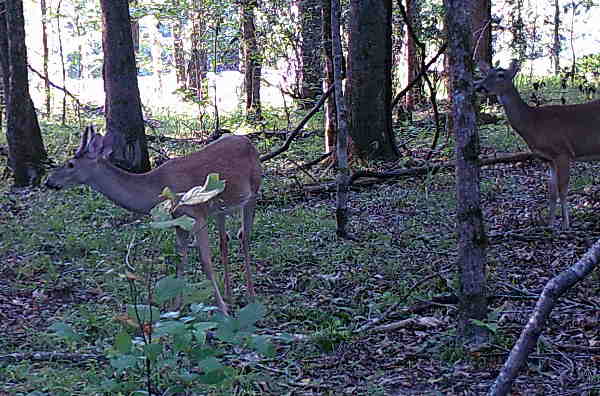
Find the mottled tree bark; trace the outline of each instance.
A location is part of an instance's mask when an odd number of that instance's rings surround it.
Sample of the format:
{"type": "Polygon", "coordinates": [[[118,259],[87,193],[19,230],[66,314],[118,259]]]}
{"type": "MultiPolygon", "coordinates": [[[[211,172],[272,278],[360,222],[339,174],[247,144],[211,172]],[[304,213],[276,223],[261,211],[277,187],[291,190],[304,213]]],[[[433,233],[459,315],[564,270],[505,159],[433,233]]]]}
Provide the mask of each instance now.
{"type": "MultiPolygon", "coordinates": [[[[173,45],[174,59],[177,83],[178,83],[178,88],[182,89],[186,89],[187,85],[186,84],[187,80],[186,71],[183,40],[182,38],[183,22],[184,19],[182,15],[179,15],[180,10],[178,8],[176,19],[172,22],[173,40],[173,45]]],[[[180,0],[174,0],[174,6],[179,8],[180,0]]]]}
{"type": "Polygon", "coordinates": [[[487,312],[486,297],[486,260],[485,256],[486,238],[480,201],[479,146],[479,139],[476,123],[474,104],[473,72],[470,20],[471,0],[445,0],[449,47],[448,49],[450,73],[449,77],[452,81],[453,90],[450,94],[453,120],[453,130],[456,140],[456,182],[457,198],[458,266],[460,286],[459,294],[460,306],[458,329],[459,335],[468,341],[476,344],[484,342],[488,334],[486,329],[473,323],[473,320],[485,321],[487,312]]]}
{"type": "MultiPolygon", "coordinates": [[[[419,75],[421,62],[414,36],[406,29],[405,47],[406,59],[406,65],[405,86],[407,86],[419,75]]],[[[405,0],[405,7],[407,15],[407,22],[411,27],[415,35],[418,35],[420,31],[419,10],[420,7],[419,0],[405,0]]],[[[414,112],[416,104],[422,101],[423,95],[423,84],[420,80],[417,84],[406,93],[404,100],[405,111],[414,112]]]]}
{"type": "MultiPolygon", "coordinates": [[[[331,13],[331,0],[322,0],[322,36],[324,77],[323,82],[323,91],[327,91],[334,83],[334,69],[332,48],[331,13]]],[[[335,100],[335,96],[333,95],[326,99],[324,106],[324,119],[325,141],[325,152],[327,153],[335,151],[336,147],[337,116],[335,100]]]]}
{"type": "Polygon", "coordinates": [[[301,95],[300,108],[309,109],[313,107],[323,92],[321,83],[323,72],[321,57],[322,30],[321,17],[321,4],[322,0],[298,0],[298,6],[300,19],[301,53],[302,62],[300,84],[301,82],[301,95]]]}
{"type": "Polygon", "coordinates": [[[256,0],[242,0],[241,5],[243,49],[244,77],[244,85],[246,100],[246,106],[247,118],[250,120],[259,120],[261,116],[260,85],[260,80],[262,68],[262,63],[258,48],[254,18],[254,10],[257,6],[256,0]]]}
{"type": "Polygon", "coordinates": [[[473,44],[473,51],[474,55],[473,59],[475,64],[480,61],[484,61],[488,64],[492,65],[492,47],[491,24],[491,0],[473,0],[473,7],[471,16],[473,44]]]}
{"type": "Polygon", "coordinates": [[[105,107],[107,132],[113,135],[115,140],[114,149],[110,159],[117,165],[129,171],[138,172],[148,171],[150,166],[139,91],[128,4],[128,0],[101,0],[103,23],[104,75],[104,84],[106,95],[106,103],[105,107]]]}
{"type": "Polygon", "coordinates": [[[337,231],[338,236],[344,238],[349,238],[347,230],[348,216],[348,196],[350,173],[348,162],[348,132],[347,115],[344,94],[342,88],[342,62],[343,56],[340,33],[340,19],[341,13],[339,0],[331,0],[331,22],[333,59],[334,73],[334,92],[337,111],[337,124],[339,128],[337,132],[336,164],[337,178],[336,176],[337,196],[336,209],[337,231]]]}
{"type": "Polygon", "coordinates": [[[555,7],[554,15],[553,38],[552,57],[554,61],[554,71],[557,77],[560,73],[560,54],[561,50],[560,33],[560,22],[561,24],[560,15],[560,8],[558,0],[554,0],[554,9],[555,7]]]}
{"type": "MultiPolygon", "coordinates": [[[[0,35],[9,38],[2,40],[7,47],[7,51],[2,50],[2,54],[8,53],[8,72],[4,70],[8,75],[7,116],[7,128],[6,133],[9,150],[9,165],[14,174],[14,187],[21,187],[39,184],[44,171],[42,164],[47,156],[43,143],[37,117],[33,103],[30,96],[28,83],[27,57],[22,0],[13,0],[8,2],[0,2],[0,24],[4,26],[0,30],[0,35]]],[[[6,68],[6,63],[2,62],[2,67],[6,68]]]]}
{"type": "Polygon", "coordinates": [[[46,116],[50,118],[51,108],[51,95],[48,70],[49,60],[48,38],[47,29],[48,22],[47,15],[47,9],[46,0],[40,0],[40,6],[42,17],[42,43],[43,65],[43,74],[45,78],[45,98],[46,116]]]}
{"type": "Polygon", "coordinates": [[[390,160],[398,157],[398,151],[395,145],[392,127],[392,114],[391,110],[392,88],[391,76],[392,54],[391,26],[392,0],[350,0],[350,32],[348,66],[349,103],[350,121],[350,133],[356,155],[363,159],[377,159],[390,160]]]}

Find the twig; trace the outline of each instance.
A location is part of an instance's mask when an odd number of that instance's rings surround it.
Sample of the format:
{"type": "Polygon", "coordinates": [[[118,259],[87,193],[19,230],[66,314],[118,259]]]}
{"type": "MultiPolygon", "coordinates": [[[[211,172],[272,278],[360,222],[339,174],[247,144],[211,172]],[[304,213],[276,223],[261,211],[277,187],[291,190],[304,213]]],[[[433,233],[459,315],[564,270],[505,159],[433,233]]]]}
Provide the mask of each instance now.
{"type": "Polygon", "coordinates": [[[332,86],[324,93],[319,101],[300,122],[296,128],[292,132],[281,147],[271,152],[260,157],[260,161],[263,162],[267,161],[284,152],[289,149],[291,143],[297,136],[302,130],[306,123],[311,119],[314,114],[316,114],[327,98],[333,91],[333,86],[332,86]]]}

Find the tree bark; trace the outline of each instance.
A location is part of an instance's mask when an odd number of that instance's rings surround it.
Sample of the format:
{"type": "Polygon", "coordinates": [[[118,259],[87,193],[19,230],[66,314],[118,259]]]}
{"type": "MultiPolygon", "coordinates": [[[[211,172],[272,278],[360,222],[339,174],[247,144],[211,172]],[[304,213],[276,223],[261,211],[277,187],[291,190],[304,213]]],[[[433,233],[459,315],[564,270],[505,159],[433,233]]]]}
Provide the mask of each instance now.
{"type": "Polygon", "coordinates": [[[340,21],[341,13],[339,0],[331,0],[331,22],[333,59],[334,73],[334,90],[337,113],[337,121],[338,129],[337,133],[336,160],[337,175],[336,179],[337,191],[336,213],[337,225],[337,236],[344,238],[348,238],[347,224],[348,222],[348,196],[350,172],[348,161],[348,134],[347,115],[344,94],[342,88],[342,70],[343,56],[340,32],[340,21]]]}
{"type": "Polygon", "coordinates": [[[107,132],[113,135],[115,140],[114,149],[110,159],[117,165],[132,172],[142,172],[150,170],[150,166],[139,91],[128,4],[128,0],[101,0],[103,24],[104,74],[104,86],[106,94],[106,103],[105,107],[107,132]]]}
{"type": "MultiPolygon", "coordinates": [[[[47,158],[35,109],[29,93],[27,62],[27,52],[25,42],[25,31],[22,0],[15,0],[0,3],[0,24],[4,26],[0,30],[0,35],[9,38],[5,42],[8,46],[8,82],[7,109],[7,128],[6,133],[9,150],[9,165],[14,174],[14,187],[21,187],[39,184],[44,171],[42,164],[47,158]]],[[[1,66],[6,67],[4,61],[1,66]]]]}
{"type": "MultiPolygon", "coordinates": [[[[66,69],[62,38],[61,17],[60,18],[61,12],[62,0],[59,0],[57,5],[56,14],[56,18],[57,32],[59,48],[59,53],[61,68],[62,86],[66,88],[66,69]]],[[[62,106],[61,117],[62,125],[66,125],[66,99],[67,95],[65,91],[62,100],[62,106]]]]}
{"type": "Polygon", "coordinates": [[[373,159],[392,160],[398,158],[398,151],[395,145],[392,127],[392,114],[391,110],[392,88],[391,76],[392,54],[391,26],[392,0],[350,0],[350,35],[348,63],[348,74],[350,125],[349,129],[356,155],[363,159],[373,159]]]}
{"type": "MultiPolygon", "coordinates": [[[[406,66],[405,86],[408,86],[419,74],[421,61],[417,50],[416,39],[410,32],[407,25],[405,42],[406,66]]],[[[420,32],[419,13],[420,4],[417,2],[420,0],[405,0],[405,7],[407,15],[407,19],[406,23],[411,27],[414,34],[416,35],[420,32]]],[[[416,104],[422,101],[423,95],[423,84],[421,80],[417,83],[412,88],[407,91],[404,100],[405,111],[414,112],[416,104]]]]}
{"type": "Polygon", "coordinates": [[[173,45],[174,59],[177,83],[179,89],[186,89],[187,78],[186,73],[184,50],[182,35],[184,16],[179,14],[184,12],[180,8],[180,0],[174,0],[174,5],[177,9],[177,15],[172,23],[173,37],[173,45]]]}
{"type": "Polygon", "coordinates": [[[560,35],[560,8],[558,0],[554,0],[554,9],[555,7],[554,16],[553,44],[552,51],[552,57],[554,61],[554,72],[557,77],[560,73],[560,54],[561,50],[560,35]]]}
{"type": "Polygon", "coordinates": [[[251,121],[261,120],[260,82],[262,63],[258,48],[254,18],[254,10],[257,6],[256,0],[241,0],[241,6],[243,47],[244,77],[244,85],[246,100],[246,105],[247,119],[251,121]]]}
{"type": "Polygon", "coordinates": [[[486,263],[485,248],[487,243],[480,201],[479,144],[474,105],[473,71],[470,20],[471,0],[445,0],[449,47],[448,51],[449,57],[450,74],[453,90],[449,95],[452,99],[451,110],[454,121],[454,132],[456,139],[456,179],[457,199],[458,265],[460,286],[459,294],[460,304],[458,330],[459,335],[469,342],[476,344],[485,342],[488,336],[486,328],[474,324],[473,320],[485,321],[487,313],[485,267],[486,263]]]}
{"type": "MultiPolygon", "coordinates": [[[[322,12],[322,36],[324,77],[323,80],[323,90],[328,91],[330,87],[334,85],[334,71],[332,47],[331,14],[331,0],[322,0],[321,10],[322,12]]],[[[330,96],[325,100],[324,115],[325,147],[325,153],[334,152],[336,147],[337,113],[335,103],[335,96],[330,96]]]]}
{"type": "Polygon", "coordinates": [[[48,23],[47,14],[48,9],[47,8],[46,0],[41,0],[40,5],[42,17],[41,24],[42,22],[42,43],[43,65],[43,74],[45,77],[45,93],[46,99],[45,103],[46,111],[46,116],[50,118],[51,110],[51,93],[50,89],[48,68],[49,58],[48,40],[47,27],[48,23]]]}
{"type": "Polygon", "coordinates": [[[298,6],[299,14],[301,21],[300,25],[301,47],[301,57],[302,61],[301,70],[301,96],[300,107],[304,109],[312,108],[322,93],[322,88],[321,83],[323,72],[321,57],[322,32],[321,13],[322,0],[298,0],[298,6]]]}
{"type": "Polygon", "coordinates": [[[544,288],[528,321],[526,326],[522,331],[518,340],[512,349],[503,367],[489,393],[490,396],[503,396],[508,394],[516,377],[523,366],[527,358],[537,344],[538,339],[545,327],[551,312],[561,296],[570,288],[589,274],[597,267],[600,260],[600,241],[599,239],[578,262],[549,281],[544,288]]]}
{"type": "Polygon", "coordinates": [[[473,44],[473,59],[476,65],[480,61],[486,62],[486,64],[492,64],[492,48],[491,25],[491,0],[474,0],[471,17],[473,44]]]}

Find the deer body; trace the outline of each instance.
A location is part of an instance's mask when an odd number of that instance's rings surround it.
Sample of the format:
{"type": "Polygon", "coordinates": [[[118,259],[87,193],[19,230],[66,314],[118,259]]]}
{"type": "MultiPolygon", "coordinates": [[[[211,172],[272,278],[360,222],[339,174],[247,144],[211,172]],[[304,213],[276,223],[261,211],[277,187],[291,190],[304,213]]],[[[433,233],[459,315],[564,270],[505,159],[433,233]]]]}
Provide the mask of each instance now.
{"type": "MultiPolygon", "coordinates": [[[[221,180],[225,180],[225,190],[215,198],[205,203],[190,206],[180,205],[173,215],[177,217],[185,214],[197,220],[193,229],[200,252],[203,269],[213,285],[218,306],[227,315],[227,309],[216,282],[212,267],[207,228],[207,218],[214,215],[220,237],[221,259],[224,265],[225,281],[225,294],[229,298],[231,294],[227,250],[227,234],[225,230],[225,215],[238,210],[242,213],[242,226],[240,230],[241,248],[244,255],[248,292],[252,297],[255,293],[252,280],[248,244],[254,217],[256,199],[261,182],[261,169],[257,150],[245,136],[226,136],[208,145],[202,150],[186,156],[170,160],[158,168],[143,174],[133,174],[116,167],[107,159],[112,151],[112,139],[110,135],[104,136],[94,133],[93,128],[88,128],[82,138],[81,144],[74,158],[50,175],[46,183],[48,187],[57,189],[79,184],[86,184],[104,195],[118,205],[133,212],[146,214],[163,199],[160,195],[165,186],[176,192],[185,192],[198,185],[203,185],[208,173],[218,173],[221,180]]],[[[176,228],[178,248],[183,258],[177,267],[177,276],[181,275],[187,262],[190,235],[186,230],[176,228]]]]}
{"type": "Polygon", "coordinates": [[[560,200],[564,230],[570,227],[567,203],[567,196],[571,161],[589,161],[600,160],[600,100],[580,104],[531,107],[523,100],[514,85],[513,79],[518,70],[518,64],[514,61],[508,69],[493,68],[483,63],[478,64],[486,76],[475,84],[477,90],[496,95],[503,106],[510,124],[525,141],[534,153],[550,162],[549,199],[549,225],[554,224],[557,198],[560,200]]]}

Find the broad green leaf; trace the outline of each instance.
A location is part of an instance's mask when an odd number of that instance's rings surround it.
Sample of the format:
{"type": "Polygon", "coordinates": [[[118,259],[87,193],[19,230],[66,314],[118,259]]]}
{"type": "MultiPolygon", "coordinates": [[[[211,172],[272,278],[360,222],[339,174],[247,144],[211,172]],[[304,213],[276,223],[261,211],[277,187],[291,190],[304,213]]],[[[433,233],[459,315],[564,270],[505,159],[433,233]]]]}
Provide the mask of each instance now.
{"type": "Polygon", "coordinates": [[[110,363],[112,367],[118,370],[124,370],[136,367],[138,360],[135,356],[129,355],[125,355],[112,359],[110,359],[110,363]]]}
{"type": "Polygon", "coordinates": [[[122,354],[126,354],[130,352],[132,348],[133,345],[131,336],[126,332],[120,332],[115,338],[114,348],[120,353],[122,354]]]}
{"type": "Polygon", "coordinates": [[[267,357],[273,357],[275,353],[275,348],[273,344],[269,342],[266,337],[256,335],[251,338],[251,346],[258,352],[263,355],[267,357]]]}
{"type": "Polygon", "coordinates": [[[159,337],[167,335],[175,335],[184,333],[186,330],[185,324],[177,321],[161,321],[154,327],[153,336],[159,337]]]}
{"type": "Polygon", "coordinates": [[[140,304],[136,305],[127,305],[127,313],[129,317],[134,319],[142,323],[146,323],[153,322],[157,321],[160,317],[160,312],[158,308],[144,304],[140,304]]]}
{"type": "Polygon", "coordinates": [[[204,186],[196,186],[187,191],[181,198],[175,208],[182,205],[197,205],[208,201],[224,191],[225,187],[225,181],[219,180],[219,174],[215,173],[212,173],[207,176],[204,186]]]}
{"type": "Polygon", "coordinates": [[[159,221],[154,221],[150,223],[150,227],[158,229],[163,229],[175,227],[180,227],[187,231],[191,231],[195,223],[195,219],[185,215],[178,217],[175,219],[170,218],[169,220],[159,221]]]}
{"type": "Polygon", "coordinates": [[[258,321],[264,318],[266,311],[265,307],[261,304],[255,303],[251,303],[240,310],[238,317],[240,324],[241,328],[246,328],[254,325],[258,321]]]}
{"type": "Polygon", "coordinates": [[[79,334],[76,333],[72,327],[67,324],[63,322],[58,322],[51,325],[48,329],[55,332],[59,336],[68,340],[75,341],[79,340],[81,338],[79,334]]]}
{"type": "Polygon", "coordinates": [[[154,298],[158,304],[162,304],[174,298],[184,292],[187,285],[184,279],[171,276],[160,279],[156,284],[154,298]]]}
{"type": "Polygon", "coordinates": [[[152,343],[150,344],[145,344],[143,348],[144,352],[149,360],[152,361],[156,361],[159,355],[162,353],[163,349],[163,345],[161,344],[156,343],[152,343]]]}
{"type": "Polygon", "coordinates": [[[217,358],[213,357],[209,357],[205,359],[197,362],[196,365],[200,368],[206,373],[208,373],[212,371],[219,370],[223,368],[223,365],[217,358]]]}

